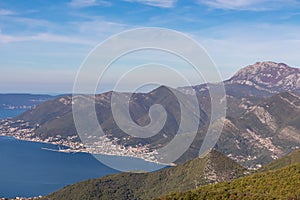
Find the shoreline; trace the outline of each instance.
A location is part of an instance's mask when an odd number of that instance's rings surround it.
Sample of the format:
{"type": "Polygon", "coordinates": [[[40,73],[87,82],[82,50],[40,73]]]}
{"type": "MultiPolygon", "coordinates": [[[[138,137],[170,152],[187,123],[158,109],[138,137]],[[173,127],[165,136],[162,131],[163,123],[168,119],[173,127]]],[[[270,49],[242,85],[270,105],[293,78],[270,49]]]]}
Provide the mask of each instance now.
{"type": "Polygon", "coordinates": [[[13,139],[14,140],[25,141],[29,142],[45,144],[57,146],[59,148],[59,146],[63,146],[65,149],[54,149],[43,147],[42,150],[50,151],[62,153],[72,154],[77,153],[82,153],[89,154],[93,156],[96,155],[113,156],[120,157],[124,157],[138,159],[148,162],[160,165],[167,166],[165,167],[172,166],[176,166],[176,164],[172,163],[160,163],[160,162],[149,159],[136,156],[125,155],[109,153],[102,152],[96,153],[92,153],[85,149],[73,149],[71,146],[61,145],[54,142],[48,142],[40,140],[38,141],[33,139],[27,138],[22,138],[9,135],[4,135],[0,133],[0,137],[9,138],[13,139]]]}

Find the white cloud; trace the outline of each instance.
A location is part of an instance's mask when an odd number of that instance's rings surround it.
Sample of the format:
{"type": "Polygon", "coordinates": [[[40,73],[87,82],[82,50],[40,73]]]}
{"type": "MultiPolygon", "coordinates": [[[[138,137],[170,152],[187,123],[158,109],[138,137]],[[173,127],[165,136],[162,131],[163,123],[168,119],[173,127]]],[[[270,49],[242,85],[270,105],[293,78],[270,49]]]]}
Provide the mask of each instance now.
{"type": "Polygon", "coordinates": [[[0,9],[0,15],[14,15],[15,13],[15,12],[10,10],[4,9],[0,9]]]}
{"type": "Polygon", "coordinates": [[[75,21],[62,24],[56,24],[50,21],[44,20],[19,17],[12,16],[6,19],[6,24],[16,24],[21,27],[23,27],[21,32],[13,33],[9,32],[8,29],[0,29],[0,43],[7,43],[28,42],[32,41],[65,43],[74,44],[81,44],[85,45],[94,46],[108,37],[130,28],[129,25],[111,21],[108,21],[102,18],[104,17],[87,16],[83,16],[89,20],[81,21],[75,21]],[[68,30],[64,32],[60,30],[68,30]],[[40,31],[41,28],[44,31],[40,31]]]}
{"type": "Polygon", "coordinates": [[[46,42],[57,42],[61,43],[80,44],[89,45],[93,44],[93,42],[86,40],[85,40],[78,38],[66,36],[57,35],[45,33],[41,33],[39,34],[27,36],[18,36],[10,35],[0,34],[0,43],[4,43],[21,42],[35,41],[46,42]]]}
{"type": "Polygon", "coordinates": [[[41,19],[37,19],[22,17],[18,17],[12,16],[14,17],[9,17],[7,23],[10,21],[12,23],[17,23],[17,26],[21,26],[24,25],[28,28],[32,28],[41,27],[45,28],[52,29],[56,26],[57,26],[56,24],[46,20],[41,19]]]}
{"type": "Polygon", "coordinates": [[[177,0],[126,0],[124,1],[131,2],[135,2],[144,4],[156,7],[169,8],[170,8],[174,7],[177,0]]]}
{"type": "Polygon", "coordinates": [[[295,5],[299,6],[299,2],[295,0],[198,0],[198,3],[207,5],[213,8],[221,9],[242,10],[248,10],[259,11],[276,9],[284,7],[292,6],[296,6],[295,5]]]}
{"type": "Polygon", "coordinates": [[[114,34],[116,34],[129,28],[129,25],[119,23],[95,18],[91,20],[82,22],[74,22],[71,24],[75,25],[75,26],[81,35],[83,35],[91,37],[92,38],[103,39],[105,38],[100,38],[98,37],[103,36],[108,37],[114,34]]]}
{"type": "Polygon", "coordinates": [[[95,6],[111,6],[112,4],[111,2],[103,0],[73,0],[67,4],[70,4],[68,5],[74,8],[79,8],[95,6]]]}

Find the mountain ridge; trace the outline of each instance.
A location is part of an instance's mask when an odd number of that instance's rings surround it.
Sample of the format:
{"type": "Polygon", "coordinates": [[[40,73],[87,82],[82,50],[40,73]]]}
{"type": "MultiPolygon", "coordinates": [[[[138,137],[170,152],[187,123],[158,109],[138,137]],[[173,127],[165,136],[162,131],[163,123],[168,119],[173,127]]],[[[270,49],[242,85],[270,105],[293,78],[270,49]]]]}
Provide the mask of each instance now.
{"type": "MultiPolygon", "coordinates": [[[[245,166],[252,168],[256,168],[260,165],[278,158],[290,152],[300,146],[300,128],[297,122],[300,115],[298,107],[300,105],[299,96],[296,92],[289,91],[285,91],[279,94],[271,91],[260,90],[250,85],[238,83],[233,83],[227,80],[225,84],[227,103],[227,115],[225,121],[225,125],[219,141],[216,145],[216,149],[229,156],[245,166]]],[[[127,147],[144,146],[152,150],[166,144],[172,140],[178,129],[180,121],[180,108],[178,102],[170,90],[166,87],[162,86],[148,93],[137,93],[132,95],[130,103],[130,113],[134,122],[141,126],[147,125],[150,121],[148,112],[152,104],[161,104],[166,108],[168,115],[167,121],[164,127],[157,135],[145,139],[130,137],[118,127],[112,115],[110,102],[111,92],[100,94],[90,98],[95,98],[98,120],[105,133],[109,139],[118,138],[117,144],[127,147]]],[[[28,129],[33,130],[32,136],[40,138],[44,140],[57,142],[62,139],[80,142],[80,138],[76,134],[76,130],[73,119],[72,108],[72,102],[77,98],[69,95],[48,101],[25,113],[15,118],[15,121],[22,120],[29,123],[28,129]]],[[[200,112],[200,123],[197,135],[189,149],[176,163],[182,163],[194,157],[197,157],[210,121],[210,98],[207,89],[207,85],[194,86],[197,92],[200,112]]],[[[265,65],[264,69],[271,64],[276,68],[280,66],[289,70],[290,69],[286,64],[263,62],[250,65],[250,69],[259,65],[265,65]]],[[[193,113],[189,97],[187,93],[185,105],[193,113]]],[[[179,91],[186,92],[183,88],[179,88],[179,91]]],[[[243,74],[240,71],[236,74],[243,74]]]]}
{"type": "Polygon", "coordinates": [[[269,61],[267,62],[258,62],[252,65],[250,65],[241,69],[228,80],[231,83],[238,83],[250,85],[255,85],[267,88],[271,91],[277,92],[290,91],[299,91],[300,87],[300,69],[291,67],[283,63],[277,63],[269,61]]]}
{"type": "MultiPolygon", "coordinates": [[[[224,86],[227,94],[238,95],[242,97],[249,96],[256,96],[265,97],[273,95],[280,92],[289,91],[300,93],[300,69],[295,67],[291,67],[286,64],[282,63],[278,63],[270,61],[266,61],[262,62],[256,62],[255,64],[246,66],[242,68],[231,77],[228,79],[223,81],[224,86]]],[[[214,84],[208,83],[193,86],[193,89],[198,93],[202,95],[208,92],[208,86],[214,84]]],[[[183,92],[187,94],[191,94],[194,92],[188,87],[179,87],[178,89],[183,92]]]]}

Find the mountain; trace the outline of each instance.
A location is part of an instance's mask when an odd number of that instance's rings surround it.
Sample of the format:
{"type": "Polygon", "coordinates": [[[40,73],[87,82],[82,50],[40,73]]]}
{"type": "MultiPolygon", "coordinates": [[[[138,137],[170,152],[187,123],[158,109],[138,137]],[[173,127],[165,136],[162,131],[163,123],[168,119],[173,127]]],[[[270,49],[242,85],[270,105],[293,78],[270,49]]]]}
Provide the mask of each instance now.
{"type": "Polygon", "coordinates": [[[50,200],[73,199],[73,200],[90,199],[121,199],[149,199],[170,193],[172,191],[184,191],[204,185],[222,181],[228,181],[238,177],[244,176],[247,170],[222,154],[212,149],[203,156],[187,162],[184,164],[169,168],[166,168],[156,172],[148,173],[124,173],[106,176],[98,179],[93,179],[74,184],[66,187],[52,194],[48,195],[45,199],[50,200]]]}
{"type": "Polygon", "coordinates": [[[56,98],[53,96],[48,95],[44,95],[24,94],[0,94],[0,108],[5,109],[29,109],[33,108],[38,105],[44,102],[56,98]]]}
{"type": "MultiPolygon", "coordinates": [[[[166,122],[162,130],[156,135],[152,137],[144,139],[130,137],[120,129],[114,120],[111,109],[111,100],[112,92],[109,92],[92,96],[86,96],[83,98],[94,99],[95,101],[95,106],[98,120],[108,137],[115,138],[119,138],[121,143],[126,146],[131,145],[144,144],[142,145],[152,144],[152,146],[169,142],[174,136],[178,130],[180,121],[180,106],[176,98],[169,88],[162,86],[148,93],[137,93],[132,96],[130,102],[130,114],[134,121],[141,126],[145,126],[150,122],[150,118],[148,114],[150,107],[155,104],[160,104],[165,108],[168,114],[166,122]]],[[[44,139],[58,135],[64,138],[76,135],[77,133],[73,119],[72,107],[72,103],[83,97],[79,95],[73,96],[66,96],[55,99],[38,106],[34,109],[30,110],[15,118],[14,120],[22,120],[28,122],[30,126],[36,128],[35,132],[37,136],[44,139]]],[[[187,113],[195,113],[195,105],[187,95],[182,105],[190,111],[187,113]]],[[[200,114],[197,118],[200,122],[200,126],[203,126],[207,119],[205,112],[200,109],[200,114]]]]}
{"type": "Polygon", "coordinates": [[[15,121],[22,120],[29,123],[30,127],[35,129],[35,134],[39,136],[40,138],[44,139],[58,135],[61,135],[62,137],[73,136],[77,134],[74,123],[72,114],[71,95],[60,97],[47,101],[42,104],[37,106],[33,109],[27,111],[22,114],[14,119],[15,121]]]}
{"type": "Polygon", "coordinates": [[[300,147],[300,128],[299,124],[300,118],[300,96],[290,92],[285,92],[261,100],[258,104],[251,106],[241,115],[237,117],[227,117],[225,123],[222,134],[216,146],[217,149],[239,162],[248,167],[258,163],[257,168],[262,164],[265,164],[279,158],[300,147]]]}
{"type": "Polygon", "coordinates": [[[253,86],[258,89],[267,91],[273,93],[277,93],[286,91],[290,91],[299,92],[300,90],[300,68],[293,68],[283,63],[267,62],[258,62],[253,65],[248,66],[240,70],[231,78],[225,83],[234,84],[234,83],[239,84],[253,86]]]}
{"type": "MultiPolygon", "coordinates": [[[[299,94],[300,90],[300,69],[291,67],[283,63],[277,63],[269,61],[267,62],[258,62],[252,65],[247,66],[241,69],[229,79],[223,82],[227,95],[239,97],[247,97],[251,96],[260,97],[267,97],[279,93],[283,92],[288,91],[294,92],[299,94]]],[[[201,84],[193,87],[194,90],[201,95],[206,95],[209,86],[214,84],[201,84]]],[[[187,94],[193,93],[189,87],[180,87],[179,90],[187,94]]]]}
{"type": "Polygon", "coordinates": [[[158,199],[165,200],[190,199],[196,200],[204,199],[209,200],[220,199],[218,200],[227,199],[243,199],[247,200],[258,199],[285,199],[296,200],[300,199],[300,164],[296,164],[287,167],[276,170],[263,173],[254,174],[254,175],[237,179],[231,182],[227,182],[219,183],[202,187],[196,190],[193,190],[181,193],[176,192],[158,199]]]}
{"type": "MultiPolygon", "coordinates": [[[[300,147],[300,133],[299,120],[300,112],[299,108],[300,102],[300,96],[291,92],[283,92],[269,97],[261,98],[239,98],[227,95],[227,108],[228,110],[226,118],[224,120],[224,126],[215,148],[236,161],[246,167],[255,169],[260,167],[264,164],[268,163],[285,155],[300,147]]],[[[200,147],[203,141],[203,136],[206,130],[205,127],[199,130],[199,132],[191,146],[188,150],[177,162],[179,163],[197,156],[200,147]]],[[[205,112],[207,112],[209,117],[209,112],[204,108],[205,112]]]]}
{"type": "MultiPolygon", "coordinates": [[[[300,69],[291,67],[283,63],[267,62],[258,62],[240,70],[228,80],[223,82],[226,91],[227,105],[227,112],[223,131],[216,146],[216,149],[232,158],[241,164],[250,168],[257,168],[296,149],[300,147],[300,130],[297,122],[299,122],[299,107],[300,69]]],[[[208,88],[213,86],[213,84],[202,84],[193,87],[199,98],[200,105],[210,118],[210,104],[208,88]]],[[[202,139],[196,138],[192,146],[180,160],[184,162],[186,158],[195,156],[197,153],[197,146],[202,143],[202,139]]],[[[185,94],[192,94],[191,89],[187,87],[177,88],[185,94]]]]}
{"type": "MultiPolygon", "coordinates": [[[[300,147],[300,141],[299,108],[300,104],[299,89],[299,69],[290,67],[285,64],[270,62],[259,62],[241,69],[229,80],[224,81],[227,103],[227,111],[223,131],[215,148],[244,166],[251,168],[257,168],[282,156],[300,147]]],[[[138,138],[130,136],[119,128],[113,117],[111,109],[111,92],[86,97],[96,102],[95,106],[98,120],[107,137],[112,140],[117,139],[117,143],[125,147],[144,146],[152,150],[167,144],[172,140],[178,131],[181,119],[180,105],[172,90],[184,97],[183,106],[194,116],[196,107],[191,98],[191,91],[185,87],[175,90],[162,86],[148,93],[137,93],[132,95],[130,99],[130,114],[134,122],[143,127],[150,123],[149,108],[155,104],[160,104],[166,109],[167,119],[163,128],[154,136],[147,138],[138,138]]],[[[45,102],[33,109],[13,119],[14,122],[20,120],[29,125],[28,129],[33,130],[33,135],[45,141],[50,141],[51,138],[79,141],[73,119],[72,104],[82,97],[81,95],[72,96],[68,95],[45,102]]],[[[198,132],[191,146],[175,163],[182,163],[198,156],[200,148],[209,125],[211,116],[211,109],[210,98],[207,87],[211,87],[215,84],[204,84],[193,87],[197,93],[200,111],[198,132]]],[[[191,120],[190,124],[196,122],[191,120]]]]}

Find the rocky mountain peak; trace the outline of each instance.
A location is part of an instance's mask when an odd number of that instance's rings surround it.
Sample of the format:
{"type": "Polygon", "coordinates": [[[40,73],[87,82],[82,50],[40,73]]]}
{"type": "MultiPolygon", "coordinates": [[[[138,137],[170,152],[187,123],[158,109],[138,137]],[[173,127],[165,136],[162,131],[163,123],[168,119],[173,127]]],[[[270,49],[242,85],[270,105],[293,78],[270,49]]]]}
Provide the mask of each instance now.
{"type": "Polygon", "coordinates": [[[279,87],[282,90],[289,91],[300,90],[300,69],[291,67],[283,63],[278,63],[269,61],[267,62],[258,62],[252,65],[250,65],[238,71],[229,81],[232,83],[236,83],[250,85],[256,85],[264,87],[271,89],[273,88],[277,91],[279,87]]]}

